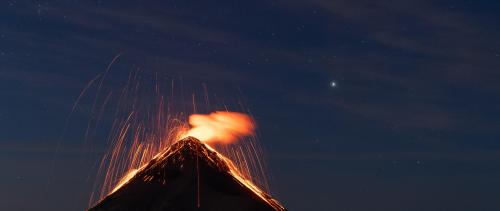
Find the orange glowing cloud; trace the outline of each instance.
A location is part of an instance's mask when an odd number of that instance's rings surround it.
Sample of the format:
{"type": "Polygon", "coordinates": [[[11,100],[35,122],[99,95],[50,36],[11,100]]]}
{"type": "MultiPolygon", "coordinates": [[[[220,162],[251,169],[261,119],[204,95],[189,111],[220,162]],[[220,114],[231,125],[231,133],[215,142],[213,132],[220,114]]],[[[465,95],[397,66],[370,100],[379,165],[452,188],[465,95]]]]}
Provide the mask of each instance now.
{"type": "Polygon", "coordinates": [[[226,144],[232,143],[242,137],[252,135],[254,134],[255,125],[250,116],[242,113],[221,111],[217,111],[210,114],[194,114],[189,117],[189,124],[193,127],[188,131],[186,132],[185,137],[190,136],[194,137],[204,142],[226,144]]]}

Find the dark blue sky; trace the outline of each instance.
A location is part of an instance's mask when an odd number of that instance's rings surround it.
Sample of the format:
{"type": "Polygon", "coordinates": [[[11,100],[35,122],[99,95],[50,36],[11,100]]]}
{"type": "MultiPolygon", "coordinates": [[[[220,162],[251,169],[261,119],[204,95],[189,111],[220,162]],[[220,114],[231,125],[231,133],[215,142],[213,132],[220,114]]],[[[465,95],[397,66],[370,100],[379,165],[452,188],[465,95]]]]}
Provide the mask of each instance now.
{"type": "Polygon", "coordinates": [[[84,131],[89,118],[90,97],[85,97],[68,123],[68,131],[61,141],[59,153],[54,155],[67,118],[76,99],[87,83],[103,72],[114,57],[121,53],[103,87],[109,91],[120,87],[132,70],[141,69],[146,78],[159,73],[167,81],[181,81],[185,93],[199,93],[204,83],[220,99],[234,102],[243,99],[256,119],[270,172],[272,193],[290,210],[464,210],[500,210],[500,40],[500,3],[496,1],[360,1],[315,0],[241,1],[196,1],[188,0],[140,1],[21,1],[8,0],[0,2],[0,142],[0,210],[81,210],[86,208],[93,181],[93,164],[102,154],[106,145],[105,135],[97,134],[93,139],[94,151],[84,151],[84,131]],[[329,87],[334,80],[337,87],[329,87]]]}

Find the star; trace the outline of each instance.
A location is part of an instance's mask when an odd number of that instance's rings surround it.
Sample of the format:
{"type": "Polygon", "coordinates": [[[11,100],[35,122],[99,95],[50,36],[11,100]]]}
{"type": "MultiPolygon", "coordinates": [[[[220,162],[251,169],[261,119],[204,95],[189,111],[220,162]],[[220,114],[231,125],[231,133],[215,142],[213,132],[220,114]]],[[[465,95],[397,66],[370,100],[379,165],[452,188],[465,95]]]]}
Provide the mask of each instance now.
{"type": "Polygon", "coordinates": [[[335,81],[331,81],[330,83],[330,87],[333,87],[331,88],[336,87],[336,85],[337,85],[335,81]]]}

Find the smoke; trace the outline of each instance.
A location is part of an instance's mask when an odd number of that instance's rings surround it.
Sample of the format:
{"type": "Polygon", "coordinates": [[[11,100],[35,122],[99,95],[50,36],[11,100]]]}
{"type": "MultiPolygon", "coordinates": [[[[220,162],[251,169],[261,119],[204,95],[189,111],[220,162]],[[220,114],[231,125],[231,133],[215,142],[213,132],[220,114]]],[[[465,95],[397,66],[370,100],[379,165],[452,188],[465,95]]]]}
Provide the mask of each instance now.
{"type": "Polygon", "coordinates": [[[255,125],[250,116],[246,114],[235,112],[218,111],[208,114],[194,114],[189,117],[189,124],[193,127],[185,133],[185,137],[190,136],[194,137],[204,142],[209,143],[229,144],[235,142],[241,137],[253,135],[255,132],[255,125]]]}

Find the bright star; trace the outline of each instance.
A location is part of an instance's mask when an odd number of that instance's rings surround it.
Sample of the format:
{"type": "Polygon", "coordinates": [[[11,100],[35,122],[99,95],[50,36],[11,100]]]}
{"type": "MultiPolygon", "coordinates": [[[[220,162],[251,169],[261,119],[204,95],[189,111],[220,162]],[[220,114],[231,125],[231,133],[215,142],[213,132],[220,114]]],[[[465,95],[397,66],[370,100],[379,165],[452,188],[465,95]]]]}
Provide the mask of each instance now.
{"type": "Polygon", "coordinates": [[[337,84],[333,81],[329,83],[331,84],[330,85],[331,87],[335,87],[336,85],[337,84]]]}

